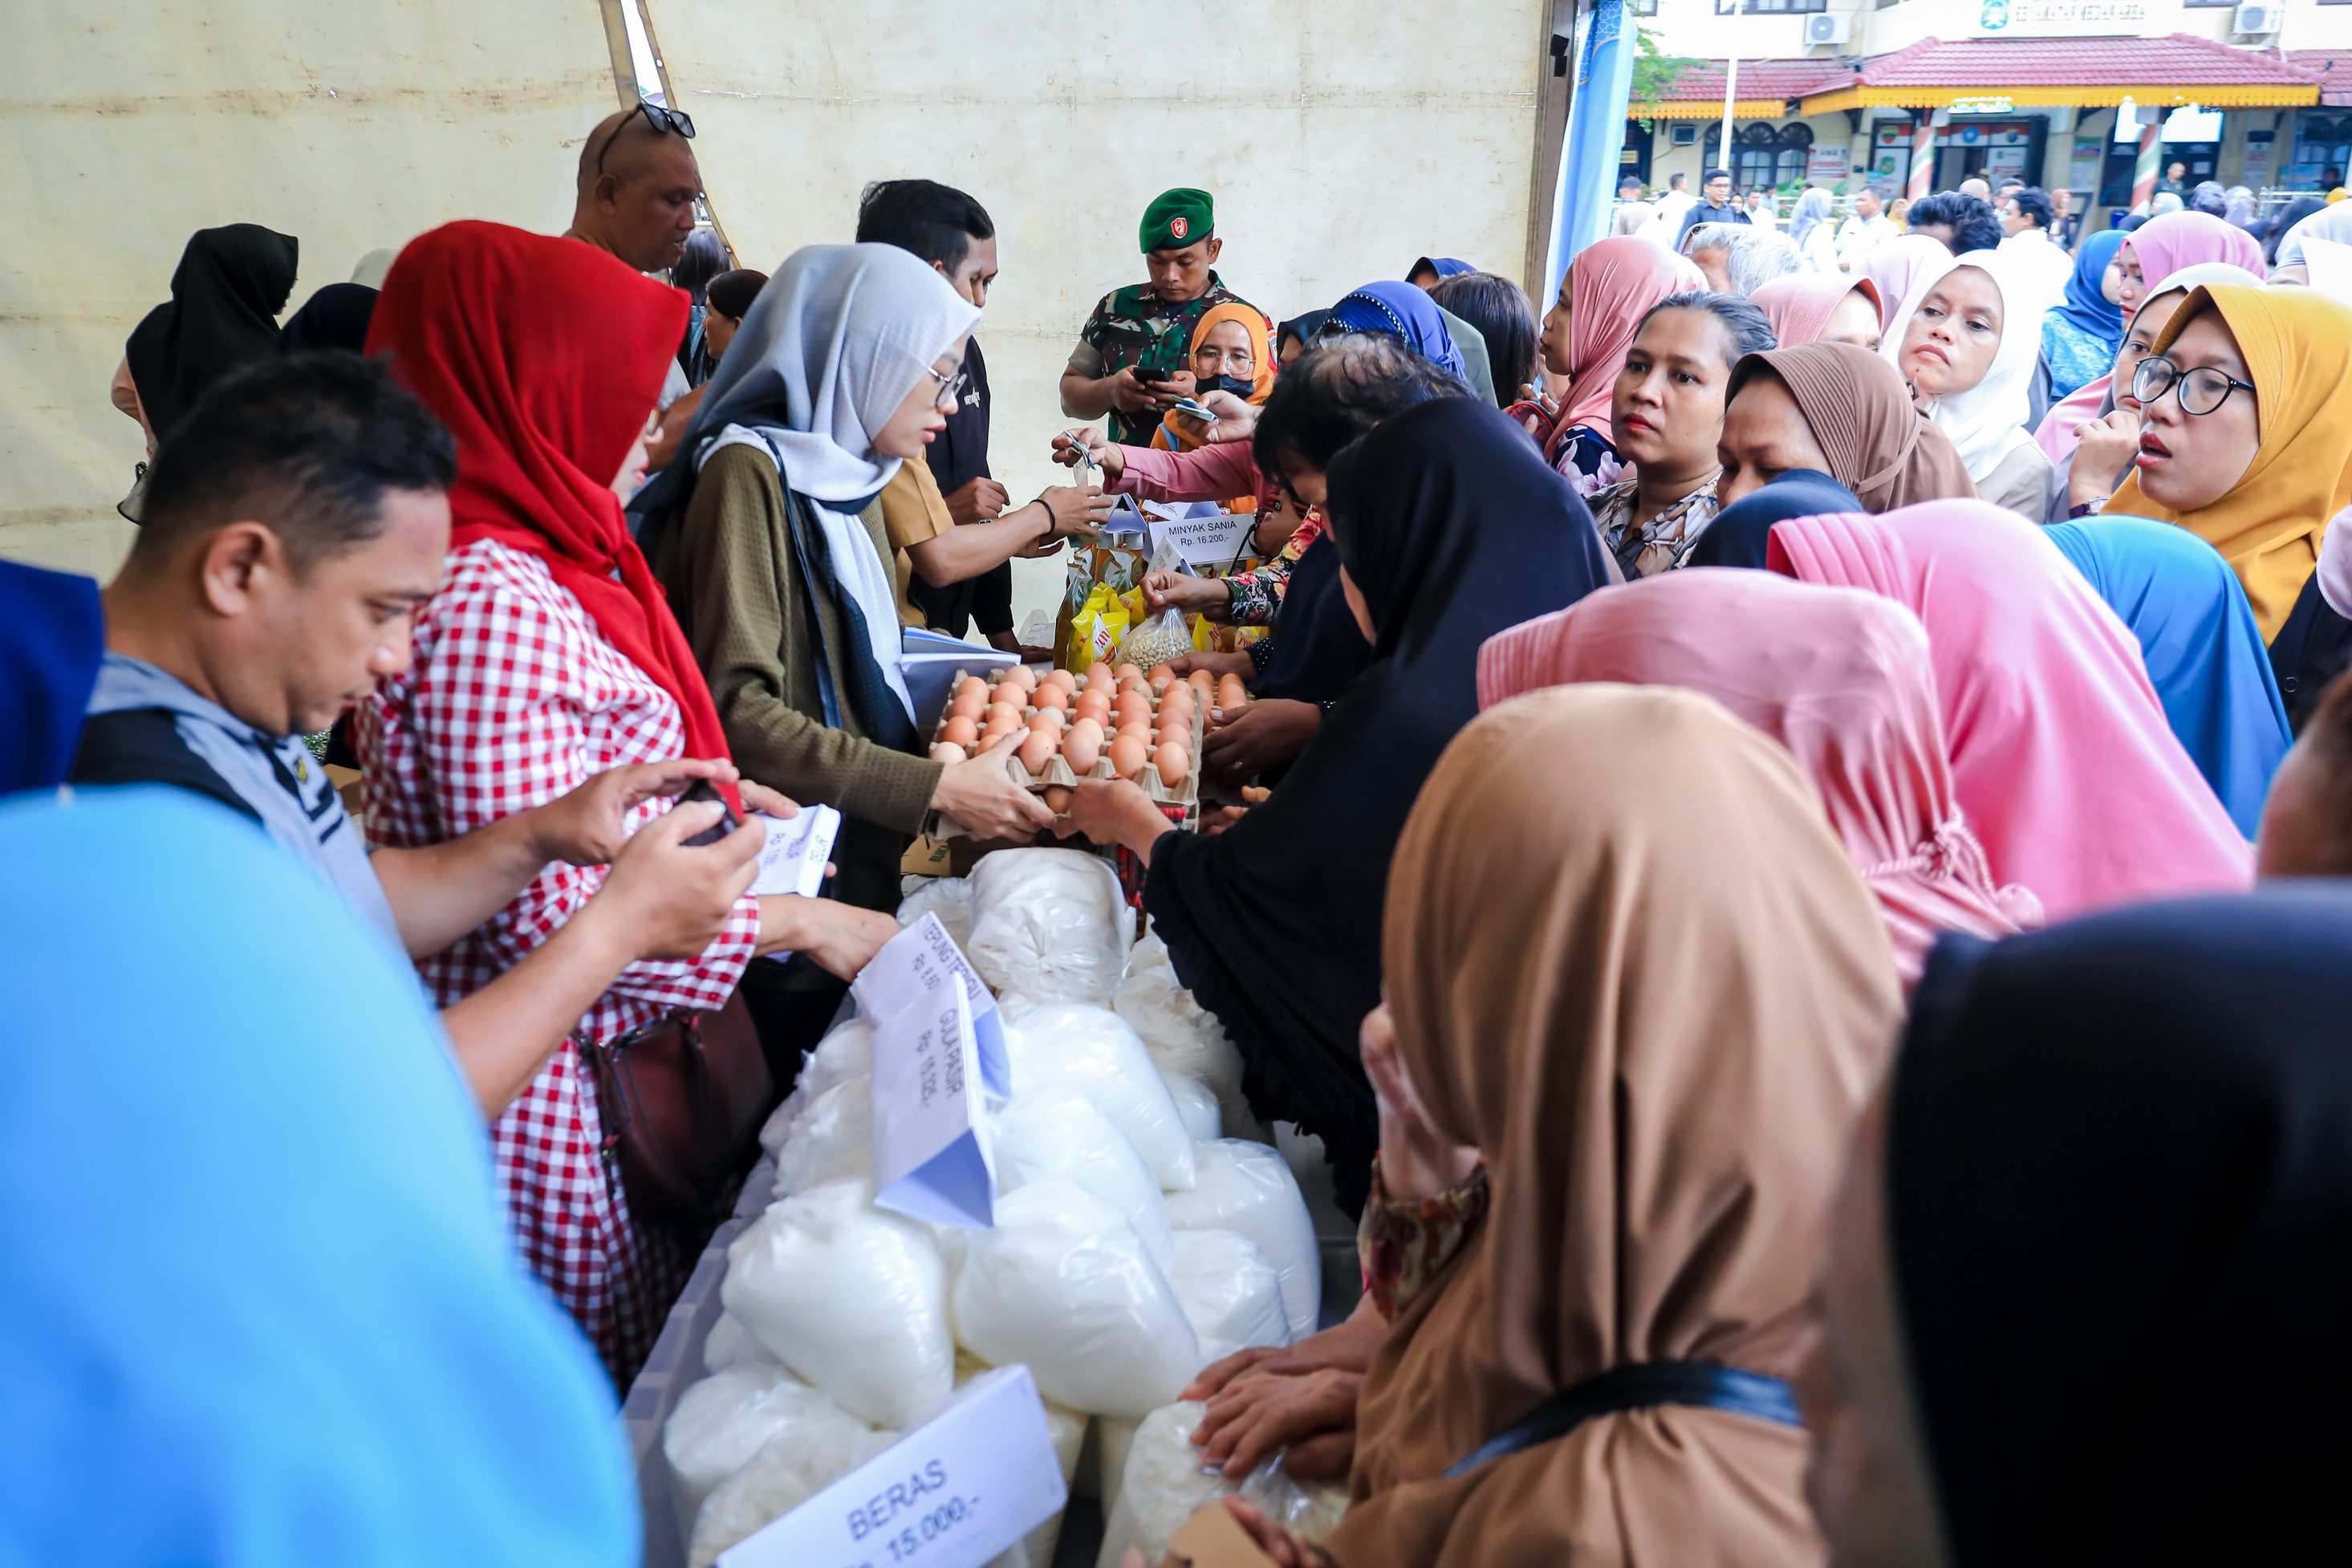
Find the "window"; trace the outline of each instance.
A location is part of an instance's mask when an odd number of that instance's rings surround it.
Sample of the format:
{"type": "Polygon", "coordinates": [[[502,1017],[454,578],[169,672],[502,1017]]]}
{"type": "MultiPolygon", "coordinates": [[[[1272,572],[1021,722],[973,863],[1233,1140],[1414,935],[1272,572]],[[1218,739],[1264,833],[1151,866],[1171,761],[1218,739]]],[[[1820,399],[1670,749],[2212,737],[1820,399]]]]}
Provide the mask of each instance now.
{"type": "Polygon", "coordinates": [[[1733,156],[1728,162],[1718,158],[1719,124],[1708,127],[1703,162],[1707,167],[1723,166],[1732,170],[1735,189],[1772,188],[1802,181],[1814,136],[1811,127],[1799,121],[1780,128],[1767,122],[1750,122],[1735,131],[1733,156]]]}
{"type": "Polygon", "coordinates": [[[1654,18],[1657,13],[1658,0],[1626,0],[1625,8],[1632,15],[1654,18]]]}

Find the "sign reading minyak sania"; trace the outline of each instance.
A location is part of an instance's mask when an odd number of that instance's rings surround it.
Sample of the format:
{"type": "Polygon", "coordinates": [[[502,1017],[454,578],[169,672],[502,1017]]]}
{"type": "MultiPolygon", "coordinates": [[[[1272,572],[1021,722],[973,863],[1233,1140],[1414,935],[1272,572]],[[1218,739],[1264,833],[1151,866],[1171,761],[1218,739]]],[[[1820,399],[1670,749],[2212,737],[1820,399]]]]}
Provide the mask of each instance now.
{"type": "Polygon", "coordinates": [[[2147,28],[2149,5],[2143,0],[1979,0],[1971,34],[1980,37],[2048,37],[2139,36],[2147,28]]]}

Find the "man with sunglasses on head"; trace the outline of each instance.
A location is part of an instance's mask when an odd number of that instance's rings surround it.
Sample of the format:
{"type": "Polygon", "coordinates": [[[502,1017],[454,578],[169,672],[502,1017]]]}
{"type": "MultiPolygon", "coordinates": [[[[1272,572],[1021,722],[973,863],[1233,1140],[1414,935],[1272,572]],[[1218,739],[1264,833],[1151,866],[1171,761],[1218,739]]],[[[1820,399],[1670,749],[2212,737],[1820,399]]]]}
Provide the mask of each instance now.
{"type": "MultiPolygon", "coordinates": [[[[640,272],[664,272],[680,261],[696,224],[696,204],[702,192],[698,167],[689,144],[695,133],[691,117],[647,100],[600,121],[583,142],[577,173],[574,214],[564,236],[608,252],[640,272]]],[[[666,411],[690,389],[684,369],[673,365],[657,402],[666,411]]]]}

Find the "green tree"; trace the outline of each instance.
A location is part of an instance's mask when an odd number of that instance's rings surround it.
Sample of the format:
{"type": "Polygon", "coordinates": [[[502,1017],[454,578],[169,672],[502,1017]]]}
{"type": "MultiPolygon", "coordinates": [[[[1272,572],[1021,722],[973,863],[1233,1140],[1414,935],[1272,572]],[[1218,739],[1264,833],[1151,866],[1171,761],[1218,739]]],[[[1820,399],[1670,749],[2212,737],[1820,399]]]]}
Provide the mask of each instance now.
{"type": "Polygon", "coordinates": [[[1653,129],[1653,121],[1658,108],[1685,72],[1699,63],[1696,58],[1664,55],[1650,30],[1637,26],[1637,55],[1633,72],[1630,99],[1637,108],[1636,117],[1645,132],[1653,129]]]}

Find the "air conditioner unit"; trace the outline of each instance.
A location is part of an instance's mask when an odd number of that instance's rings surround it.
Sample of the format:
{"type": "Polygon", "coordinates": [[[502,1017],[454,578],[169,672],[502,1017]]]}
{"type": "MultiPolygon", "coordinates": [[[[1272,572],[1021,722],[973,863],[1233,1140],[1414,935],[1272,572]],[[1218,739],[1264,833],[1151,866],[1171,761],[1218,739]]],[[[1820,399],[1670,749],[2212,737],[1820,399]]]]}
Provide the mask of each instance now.
{"type": "Polygon", "coordinates": [[[1671,128],[1671,144],[1677,146],[1696,145],[1697,138],[1696,126],[1688,122],[1676,122],[1671,128]]]}
{"type": "Polygon", "coordinates": [[[2235,34],[2245,36],[2264,36],[2278,33],[2282,28],[2285,8],[2283,5],[2248,4],[2237,5],[2233,16],[2232,29],[2235,34]]]}
{"type": "MultiPolygon", "coordinates": [[[[1852,16],[1848,14],[1822,12],[1806,16],[1802,22],[1802,34],[1805,46],[1839,45],[1849,41],[1852,30],[1852,16]]],[[[2241,15],[2245,11],[2261,7],[2241,7],[2241,15]]]]}

